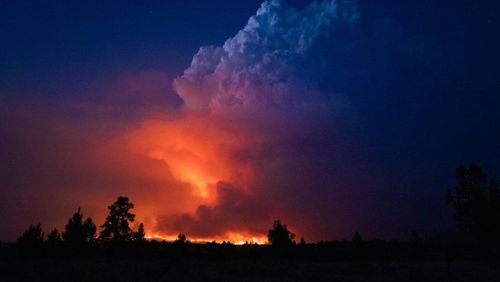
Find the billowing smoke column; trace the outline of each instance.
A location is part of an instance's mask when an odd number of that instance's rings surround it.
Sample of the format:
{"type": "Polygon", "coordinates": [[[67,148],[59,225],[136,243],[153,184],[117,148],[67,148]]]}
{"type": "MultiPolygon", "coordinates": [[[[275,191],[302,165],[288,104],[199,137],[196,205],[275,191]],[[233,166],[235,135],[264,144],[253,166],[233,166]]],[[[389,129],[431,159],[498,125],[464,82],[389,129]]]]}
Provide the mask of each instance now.
{"type": "Polygon", "coordinates": [[[308,61],[308,52],[320,36],[327,36],[337,21],[354,22],[358,17],[352,5],[338,3],[334,1],[315,2],[301,12],[289,7],[283,1],[273,0],[264,2],[256,15],[251,17],[245,27],[234,37],[227,40],[222,47],[202,47],[194,57],[191,66],[185,70],[184,75],[175,80],[175,89],[185,103],[188,110],[207,112],[218,114],[220,113],[262,110],[284,109],[305,103],[318,102],[319,97],[315,85],[317,76],[323,62],[308,61]]]}
{"type": "MultiPolygon", "coordinates": [[[[320,89],[317,81],[326,75],[322,71],[326,61],[311,60],[310,51],[320,38],[328,37],[337,24],[351,24],[359,18],[353,2],[325,1],[313,3],[302,11],[289,7],[281,0],[271,0],[263,3],[255,15],[250,18],[246,26],[221,46],[202,47],[194,57],[191,65],[182,76],[174,80],[174,89],[184,101],[185,121],[189,121],[191,132],[202,132],[209,127],[212,133],[198,136],[214,151],[212,162],[219,164],[218,172],[211,174],[204,169],[196,171],[196,165],[180,168],[169,158],[172,154],[157,153],[173,170],[190,171],[211,180],[201,184],[207,200],[193,212],[175,215],[170,214],[157,218],[156,233],[183,232],[195,238],[251,238],[261,241],[273,219],[278,218],[291,221],[300,233],[313,236],[315,222],[319,207],[329,202],[317,203],[323,193],[332,196],[330,189],[335,181],[329,178],[332,157],[340,157],[334,148],[336,140],[329,132],[336,130],[331,124],[335,112],[347,105],[339,94],[320,89]]],[[[196,151],[196,146],[189,146],[188,150],[196,158],[204,153],[196,151]]],[[[194,183],[188,176],[185,181],[194,183]]]]}

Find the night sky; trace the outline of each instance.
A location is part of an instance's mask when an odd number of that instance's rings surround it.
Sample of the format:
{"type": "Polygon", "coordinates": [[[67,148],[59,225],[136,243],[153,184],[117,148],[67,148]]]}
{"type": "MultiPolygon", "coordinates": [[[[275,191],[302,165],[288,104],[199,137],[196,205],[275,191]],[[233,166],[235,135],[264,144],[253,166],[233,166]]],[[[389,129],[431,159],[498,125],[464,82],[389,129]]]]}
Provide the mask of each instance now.
{"type": "Polygon", "coordinates": [[[480,164],[490,176],[500,180],[500,10],[496,1],[362,1],[308,1],[304,0],[238,1],[6,1],[0,3],[0,240],[13,241],[29,224],[40,222],[47,231],[55,227],[61,230],[69,217],[79,207],[99,224],[103,222],[107,207],[118,195],[127,195],[136,206],[137,222],[144,222],[147,235],[171,239],[181,232],[196,240],[263,241],[274,219],[281,219],[299,236],[311,241],[349,238],[357,230],[366,238],[408,238],[414,229],[429,238],[438,238],[455,230],[450,208],[445,202],[445,191],[455,185],[454,170],[459,164],[480,164]]]}

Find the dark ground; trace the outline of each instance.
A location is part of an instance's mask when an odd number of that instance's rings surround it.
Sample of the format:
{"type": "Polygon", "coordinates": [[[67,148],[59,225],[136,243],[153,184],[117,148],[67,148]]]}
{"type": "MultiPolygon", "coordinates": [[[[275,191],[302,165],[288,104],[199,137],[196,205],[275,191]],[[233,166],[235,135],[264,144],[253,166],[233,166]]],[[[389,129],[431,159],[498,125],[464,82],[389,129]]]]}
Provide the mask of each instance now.
{"type": "Polygon", "coordinates": [[[340,242],[325,242],[313,244],[291,246],[283,249],[278,249],[265,245],[202,244],[155,242],[136,244],[94,244],[75,246],[61,244],[57,246],[43,245],[27,248],[11,245],[0,248],[0,281],[198,281],[394,281],[479,281],[500,281],[500,261],[497,248],[476,245],[423,242],[397,241],[365,241],[360,243],[340,242]]]}
{"type": "Polygon", "coordinates": [[[1,281],[500,281],[499,268],[494,264],[482,262],[454,262],[449,265],[445,262],[314,262],[242,261],[226,261],[190,260],[176,261],[169,259],[135,259],[101,258],[97,259],[81,258],[32,258],[28,259],[2,261],[1,266],[1,281]]]}
{"type": "Polygon", "coordinates": [[[449,265],[444,262],[409,262],[405,263],[389,262],[333,262],[325,263],[283,262],[202,261],[194,260],[176,262],[166,259],[157,260],[133,259],[46,259],[30,259],[19,261],[2,261],[2,281],[500,281],[498,267],[487,263],[469,262],[454,262],[449,265]]]}

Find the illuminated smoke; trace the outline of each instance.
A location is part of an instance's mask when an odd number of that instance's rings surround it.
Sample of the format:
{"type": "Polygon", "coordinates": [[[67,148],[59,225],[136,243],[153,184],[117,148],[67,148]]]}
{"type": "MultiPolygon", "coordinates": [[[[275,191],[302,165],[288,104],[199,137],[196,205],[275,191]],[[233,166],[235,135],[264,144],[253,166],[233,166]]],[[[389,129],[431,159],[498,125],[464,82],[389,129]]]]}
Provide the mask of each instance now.
{"type": "Polygon", "coordinates": [[[203,46],[194,57],[191,66],[185,70],[184,75],[175,80],[174,85],[177,92],[184,101],[188,110],[217,113],[281,109],[312,102],[318,102],[318,90],[315,85],[316,78],[323,62],[312,61],[308,60],[308,52],[320,36],[328,36],[338,22],[353,22],[357,20],[358,15],[352,2],[341,2],[333,1],[313,2],[309,7],[300,11],[287,6],[283,1],[274,0],[264,2],[256,14],[250,18],[246,26],[221,46],[203,46]]]}
{"type": "MultiPolygon", "coordinates": [[[[176,154],[158,151],[158,155],[164,155],[163,160],[172,167],[172,171],[188,171],[184,175],[176,173],[180,178],[195,185],[208,187],[203,192],[212,201],[184,214],[161,216],[158,221],[157,230],[167,232],[178,230],[199,237],[218,237],[237,232],[256,235],[265,233],[265,227],[276,217],[284,214],[297,218],[284,197],[292,197],[288,194],[308,187],[304,178],[318,177],[308,170],[322,171],[312,167],[302,169],[304,174],[293,175],[300,165],[306,165],[310,159],[318,158],[319,151],[307,152],[309,146],[323,146],[334,140],[327,135],[313,140],[297,139],[296,135],[318,134],[331,130],[331,113],[341,106],[342,97],[336,93],[324,91],[317,86],[318,76],[322,76],[324,62],[312,61],[308,53],[321,38],[328,37],[337,24],[351,24],[359,18],[353,3],[331,1],[315,2],[305,9],[300,11],[288,6],[282,1],[265,1],[256,14],[250,18],[246,26],[221,46],[202,47],[194,57],[191,65],[182,76],[174,80],[174,89],[183,100],[186,115],[200,117],[201,123],[190,123],[190,129],[198,134],[201,140],[195,142],[215,148],[225,148],[211,155],[211,161],[220,165],[213,173],[195,163],[182,167],[182,162],[176,162],[176,154]],[[204,181],[189,176],[190,171],[203,176],[204,181]],[[233,176],[242,175],[242,171],[246,171],[246,180],[233,176]],[[284,206],[272,202],[282,202],[284,206]],[[205,132],[208,127],[211,133],[205,132]]],[[[196,152],[197,145],[193,144],[188,150],[193,157],[200,156],[196,152]]]]}

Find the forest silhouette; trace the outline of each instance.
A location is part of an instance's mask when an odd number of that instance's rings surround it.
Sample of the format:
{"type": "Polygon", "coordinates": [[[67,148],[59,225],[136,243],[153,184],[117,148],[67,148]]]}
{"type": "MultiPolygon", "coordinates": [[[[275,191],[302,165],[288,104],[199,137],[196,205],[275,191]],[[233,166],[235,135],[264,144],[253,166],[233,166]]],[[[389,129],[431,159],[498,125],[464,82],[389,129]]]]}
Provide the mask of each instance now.
{"type": "MultiPolygon", "coordinates": [[[[120,196],[108,208],[108,214],[97,235],[97,226],[90,217],[85,218],[80,207],[70,218],[61,233],[57,228],[49,232],[46,239],[41,223],[30,225],[18,238],[13,248],[27,252],[35,251],[43,249],[74,249],[84,250],[99,247],[118,246],[123,247],[140,245],[144,247],[148,244],[165,248],[192,245],[185,234],[180,233],[177,239],[173,242],[169,242],[146,239],[143,222],[139,223],[136,231],[129,227],[134,223],[136,215],[132,212],[134,205],[128,197],[120,196]]],[[[479,166],[475,165],[459,166],[456,170],[456,179],[457,185],[452,189],[448,189],[445,198],[447,203],[453,210],[458,230],[461,235],[461,243],[477,246],[479,248],[487,248],[495,253],[500,245],[500,198],[498,185],[493,179],[489,179],[479,166]]],[[[364,241],[359,232],[355,232],[351,240],[320,242],[308,245],[302,237],[299,243],[295,243],[295,235],[281,220],[276,220],[267,234],[269,246],[261,246],[274,252],[280,252],[288,250],[297,250],[306,246],[311,247],[328,249],[334,246],[348,246],[354,254],[360,255],[361,246],[367,249],[370,245],[379,247],[385,245],[389,246],[406,245],[400,249],[412,249],[412,254],[406,254],[410,257],[425,250],[424,245],[432,245],[432,242],[422,240],[416,231],[410,232],[408,240],[388,242],[381,240],[364,241]],[[415,247],[419,246],[418,252],[415,247]]],[[[217,243],[211,241],[210,247],[225,245],[234,246],[229,242],[217,243]]],[[[249,242],[245,246],[255,248],[256,244],[249,242]]]]}
{"type": "MultiPolygon", "coordinates": [[[[378,239],[366,240],[357,230],[349,240],[307,243],[303,237],[296,243],[295,235],[287,225],[279,220],[274,221],[267,234],[269,244],[261,245],[249,242],[243,245],[236,245],[230,242],[219,242],[194,243],[190,241],[188,235],[180,233],[175,241],[169,242],[145,238],[144,223],[139,223],[135,231],[131,227],[135,221],[134,205],[127,197],[121,196],[108,207],[108,214],[98,233],[93,218],[85,217],[80,207],[69,219],[62,232],[56,229],[51,230],[46,236],[40,223],[30,225],[18,238],[15,244],[2,244],[0,250],[0,257],[6,260],[23,261],[27,258],[56,260],[60,258],[78,258],[90,261],[113,258],[154,261],[167,260],[175,265],[194,261],[217,262],[236,262],[245,264],[258,262],[267,262],[272,264],[284,262],[292,263],[361,262],[375,261],[380,262],[436,262],[445,261],[448,265],[453,261],[466,260],[479,261],[500,259],[500,196],[496,182],[488,178],[478,165],[460,166],[456,169],[456,186],[443,193],[443,206],[447,203],[454,212],[454,216],[460,236],[437,241],[423,239],[416,230],[409,232],[408,239],[387,241],[378,239]]],[[[5,269],[12,274],[23,268],[24,262],[14,267],[5,269]]]]}

